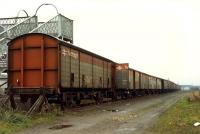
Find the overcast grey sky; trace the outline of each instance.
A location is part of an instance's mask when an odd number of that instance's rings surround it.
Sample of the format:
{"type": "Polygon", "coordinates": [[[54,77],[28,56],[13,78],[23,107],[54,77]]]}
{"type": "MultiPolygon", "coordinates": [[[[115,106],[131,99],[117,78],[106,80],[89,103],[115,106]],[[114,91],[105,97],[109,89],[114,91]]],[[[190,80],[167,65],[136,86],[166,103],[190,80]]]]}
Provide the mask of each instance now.
{"type": "MultiPolygon", "coordinates": [[[[78,46],[103,56],[120,63],[129,63],[130,67],[147,73],[177,82],[180,84],[200,84],[200,60],[199,62],[200,54],[200,0],[19,0],[15,1],[11,0],[1,0],[0,17],[14,17],[20,9],[25,9],[30,15],[34,14],[37,7],[43,3],[52,3],[58,8],[59,12],[65,16],[74,20],[74,43],[78,46]]],[[[38,11],[39,21],[45,21],[55,16],[56,12],[54,8],[50,6],[44,6],[38,11]]],[[[20,16],[24,16],[23,12],[20,16]]]]}

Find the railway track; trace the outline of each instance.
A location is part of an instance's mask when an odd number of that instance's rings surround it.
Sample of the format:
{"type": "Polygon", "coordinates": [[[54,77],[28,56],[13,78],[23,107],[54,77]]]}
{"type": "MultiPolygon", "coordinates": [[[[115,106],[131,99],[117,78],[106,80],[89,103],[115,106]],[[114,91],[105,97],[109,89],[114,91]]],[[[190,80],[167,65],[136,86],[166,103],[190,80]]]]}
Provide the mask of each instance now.
{"type": "MultiPolygon", "coordinates": [[[[95,100],[90,99],[86,99],[81,101],[80,105],[75,105],[77,104],[71,105],[69,105],[65,106],[63,110],[65,109],[69,109],[73,110],[78,111],[85,107],[89,107],[94,106],[96,105],[97,107],[107,103],[120,103],[126,101],[131,101],[138,100],[140,98],[147,98],[148,100],[149,96],[151,98],[155,96],[161,95],[161,96],[165,94],[153,94],[151,95],[135,96],[130,98],[126,98],[122,99],[122,98],[115,100],[110,99],[112,98],[104,98],[103,101],[97,103],[95,100]]],[[[54,103],[54,107],[53,105],[49,105],[49,103],[44,104],[46,103],[44,102],[43,104],[33,107],[35,106],[31,105],[30,100],[29,103],[22,103],[20,100],[20,96],[15,96],[14,98],[17,105],[17,110],[27,111],[27,116],[31,116],[33,114],[38,112],[38,111],[42,112],[46,112],[50,111],[55,108],[57,107],[58,109],[60,106],[59,102],[58,104],[54,103]],[[47,108],[46,109],[46,110],[43,109],[47,108]]],[[[11,105],[10,103],[9,96],[7,95],[0,95],[0,107],[3,107],[7,109],[11,109],[11,105]]],[[[51,102],[50,104],[52,104],[51,102]]],[[[37,105],[36,103],[35,105],[37,105]]]]}
{"type": "MultiPolygon", "coordinates": [[[[128,101],[141,98],[150,97],[157,96],[158,94],[154,94],[150,95],[144,95],[142,96],[140,95],[129,98],[122,99],[112,100],[111,98],[107,98],[105,99],[100,103],[96,103],[95,100],[88,100],[90,99],[86,100],[82,100],[81,104],[80,105],[66,106],[66,108],[73,108],[71,109],[75,108],[79,108],[88,106],[99,105],[106,103],[113,102],[118,102],[126,100],[128,101]]],[[[163,94],[159,94],[160,95],[165,95],[163,94]]]]}
{"type": "MultiPolygon", "coordinates": [[[[94,101],[96,100],[90,99],[85,99],[81,100],[81,104],[79,105],[74,104],[76,103],[69,105],[65,105],[66,108],[73,108],[82,107],[94,105],[97,105],[105,103],[114,102],[118,102],[122,100],[132,100],[136,98],[149,96],[151,95],[142,95],[144,96],[138,95],[140,96],[136,96],[129,98],[123,98],[125,99],[119,98],[115,100],[112,100],[112,98],[104,98],[103,101],[99,102],[94,101]]],[[[4,94],[2,94],[4,95],[0,94],[0,105],[9,99],[9,96],[4,94]]],[[[21,104],[20,100],[20,96],[16,96],[16,94],[14,98],[16,102],[17,103],[19,104],[20,102],[21,104]]],[[[156,94],[152,94],[151,96],[158,95],[156,94]]],[[[50,102],[50,104],[54,103],[55,102],[50,102]]],[[[56,104],[59,105],[61,104],[56,104]]]]}

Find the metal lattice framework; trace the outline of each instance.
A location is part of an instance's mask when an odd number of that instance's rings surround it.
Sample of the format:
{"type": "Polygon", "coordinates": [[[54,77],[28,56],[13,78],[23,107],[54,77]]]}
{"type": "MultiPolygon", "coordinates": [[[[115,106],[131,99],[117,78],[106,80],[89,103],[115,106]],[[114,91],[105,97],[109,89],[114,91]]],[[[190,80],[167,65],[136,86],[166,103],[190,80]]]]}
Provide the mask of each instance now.
{"type": "Polygon", "coordinates": [[[12,18],[0,18],[0,24],[3,28],[4,27],[5,30],[9,28],[18,23],[20,23],[27,19],[29,17],[14,17],[12,18]]]}
{"type": "Polygon", "coordinates": [[[38,27],[37,27],[30,32],[31,33],[43,33],[48,34],[52,36],[56,36],[58,29],[57,25],[58,21],[56,20],[58,20],[58,16],[56,16],[50,20],[49,21],[42,24],[38,27]]]}
{"type": "Polygon", "coordinates": [[[61,24],[61,36],[72,41],[73,43],[73,20],[71,20],[60,14],[61,24]]]}
{"type": "Polygon", "coordinates": [[[59,13],[55,5],[47,3],[40,5],[37,9],[34,16],[30,17],[26,11],[25,10],[21,10],[17,13],[17,17],[9,18],[0,18],[0,68],[2,68],[6,69],[7,67],[7,56],[8,58],[7,51],[8,51],[7,44],[10,40],[18,36],[28,33],[44,33],[53,36],[62,40],[73,42],[73,21],[60,14],[59,13]],[[37,11],[43,6],[48,6],[48,5],[52,6],[56,9],[57,15],[53,18],[50,20],[46,22],[38,22],[37,11]],[[20,12],[25,12],[26,17],[19,17],[20,12]]]}
{"type": "Polygon", "coordinates": [[[0,39],[4,38],[8,37],[6,38],[11,38],[11,39],[17,36],[27,33],[33,29],[37,27],[37,17],[35,16],[31,16],[33,17],[30,17],[20,23],[15,25],[11,27],[5,31],[1,33],[0,34],[0,39]]]}
{"type": "MultiPolygon", "coordinates": [[[[27,33],[37,27],[37,16],[34,16],[27,18],[22,21],[23,20],[19,20],[23,22],[17,23],[14,18],[13,20],[12,18],[10,19],[13,24],[12,26],[11,26],[7,29],[0,33],[0,45],[1,43],[0,52],[0,56],[3,56],[3,57],[0,57],[0,66],[6,66],[7,60],[7,55],[5,59],[5,56],[2,55],[8,54],[7,53],[7,45],[6,45],[10,39],[12,39],[23,34],[27,33]]],[[[3,22],[2,20],[2,23],[6,23],[5,18],[3,22]]]]}
{"type": "Polygon", "coordinates": [[[5,53],[1,55],[0,58],[0,67],[7,67],[7,54],[5,53]]]}
{"type": "MultiPolygon", "coordinates": [[[[1,33],[0,34],[0,44],[4,45],[8,42],[8,38],[11,39],[17,36],[19,36],[23,34],[27,33],[33,29],[37,27],[37,17],[35,16],[31,17],[30,17],[20,23],[13,26],[6,30],[1,33]]],[[[5,50],[4,51],[5,47],[3,46],[1,46],[1,52],[2,54],[5,50]]]]}
{"type": "Polygon", "coordinates": [[[4,27],[0,25],[0,33],[4,31],[4,27]]]}
{"type": "Polygon", "coordinates": [[[50,20],[42,24],[38,27],[32,30],[31,33],[44,33],[52,36],[70,40],[71,41],[73,41],[73,21],[60,14],[59,14],[50,20]]]}
{"type": "Polygon", "coordinates": [[[7,44],[9,41],[9,40],[21,35],[28,33],[44,33],[63,40],[73,42],[73,21],[60,14],[59,13],[55,5],[47,3],[40,5],[37,9],[35,15],[31,17],[30,18],[25,10],[20,10],[17,15],[17,17],[9,18],[0,18],[0,63],[0,67],[6,67],[7,65],[7,44]],[[57,15],[50,20],[44,23],[45,22],[38,22],[38,19],[36,15],[39,9],[43,6],[46,6],[44,5],[49,5],[53,6],[56,10],[57,11],[57,15]],[[18,17],[21,11],[23,11],[26,15],[26,17],[18,17]]]}

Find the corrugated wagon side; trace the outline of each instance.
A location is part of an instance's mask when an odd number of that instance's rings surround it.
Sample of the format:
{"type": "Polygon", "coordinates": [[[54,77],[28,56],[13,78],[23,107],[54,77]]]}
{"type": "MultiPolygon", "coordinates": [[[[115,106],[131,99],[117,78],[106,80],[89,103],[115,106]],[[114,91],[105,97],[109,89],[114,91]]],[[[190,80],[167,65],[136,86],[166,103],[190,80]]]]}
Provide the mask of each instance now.
{"type": "Polygon", "coordinates": [[[67,42],[45,34],[39,33],[28,33],[11,40],[8,44],[8,85],[7,92],[10,96],[11,103],[13,100],[13,95],[19,95],[22,102],[27,102],[30,97],[32,103],[35,102],[39,95],[43,95],[49,102],[54,101],[64,104],[70,105],[73,104],[80,104],[82,99],[94,99],[97,103],[103,101],[104,98],[111,98],[116,99],[117,97],[124,98],[132,97],[136,95],[140,95],[165,92],[170,91],[175,91],[177,87],[173,82],[155,77],[139,71],[129,68],[128,64],[118,64],[108,59],[73,45],[67,42]]]}
{"type": "Polygon", "coordinates": [[[97,101],[99,101],[103,99],[103,97],[111,97],[111,94],[113,94],[112,87],[112,75],[113,62],[105,58],[85,50],[72,45],[65,42],[61,42],[60,47],[61,55],[60,53],[61,61],[61,87],[60,89],[62,93],[63,97],[62,98],[64,102],[74,103],[75,101],[78,105],[82,99],[94,99],[97,101]]]}
{"type": "Polygon", "coordinates": [[[9,52],[8,57],[8,75],[8,90],[14,94],[18,94],[21,96],[21,100],[25,102],[30,98],[37,98],[41,93],[46,94],[49,99],[53,101],[56,97],[60,102],[71,103],[80,103],[80,100],[86,98],[94,98],[98,100],[103,98],[103,96],[110,97],[113,92],[112,85],[113,65],[114,63],[110,60],[80,48],[68,43],[55,38],[48,35],[36,33],[32,33],[30,34],[26,34],[17,38],[12,40],[9,44],[8,51],[9,52]]]}

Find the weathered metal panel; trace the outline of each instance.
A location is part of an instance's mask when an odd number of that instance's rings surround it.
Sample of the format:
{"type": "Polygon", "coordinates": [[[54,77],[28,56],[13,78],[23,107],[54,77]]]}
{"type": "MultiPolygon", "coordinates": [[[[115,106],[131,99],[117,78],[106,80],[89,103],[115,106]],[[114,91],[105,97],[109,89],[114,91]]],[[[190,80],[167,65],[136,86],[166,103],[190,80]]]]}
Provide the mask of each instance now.
{"type": "Polygon", "coordinates": [[[145,89],[149,89],[149,76],[147,75],[145,75],[145,89]]]}
{"type": "Polygon", "coordinates": [[[162,89],[161,79],[158,79],[157,77],[157,84],[156,89],[162,89]]]}
{"type": "Polygon", "coordinates": [[[145,74],[141,73],[141,89],[148,89],[149,87],[149,76],[145,74]]]}
{"type": "Polygon", "coordinates": [[[140,89],[140,73],[136,71],[135,72],[135,89],[140,89]]]}
{"type": "Polygon", "coordinates": [[[156,80],[157,80],[154,76],[153,79],[153,89],[156,89],[157,86],[156,82],[157,84],[156,80]]]}
{"type": "Polygon", "coordinates": [[[141,82],[140,86],[141,84],[141,89],[145,89],[145,78],[144,74],[141,73],[141,79],[140,84],[141,82]]]}
{"type": "Polygon", "coordinates": [[[149,76],[147,74],[146,76],[145,79],[146,77],[145,82],[145,89],[149,89],[149,76]]]}
{"type": "Polygon", "coordinates": [[[148,88],[147,84],[148,86],[147,79],[149,80],[149,77],[148,76],[144,74],[144,89],[148,89],[147,86],[148,88]]]}
{"type": "Polygon", "coordinates": [[[164,80],[164,89],[168,89],[169,87],[169,82],[166,80],[164,80]]]}
{"type": "Polygon", "coordinates": [[[79,52],[76,50],[69,48],[65,46],[62,46],[61,49],[61,55],[62,53],[61,60],[61,83],[62,87],[69,88],[79,88],[79,52]]]}
{"type": "Polygon", "coordinates": [[[129,89],[134,89],[133,80],[133,71],[131,70],[129,70],[129,89]]]}
{"type": "Polygon", "coordinates": [[[103,84],[103,88],[107,88],[108,86],[108,62],[104,61],[103,64],[103,73],[104,77],[103,75],[103,82],[104,80],[103,84]]]}
{"type": "Polygon", "coordinates": [[[126,63],[122,63],[124,64],[116,64],[115,67],[115,78],[116,88],[119,89],[129,89],[129,71],[128,64],[126,63]]]}
{"type": "Polygon", "coordinates": [[[73,88],[73,87],[78,88],[79,86],[79,52],[75,50],[71,49],[70,53],[71,59],[71,66],[70,81],[70,87],[73,88]]]}
{"type": "Polygon", "coordinates": [[[19,87],[22,85],[18,82],[21,81],[22,77],[21,76],[21,65],[23,57],[22,53],[21,52],[21,47],[23,44],[23,39],[18,39],[14,41],[9,45],[8,50],[8,86],[12,85],[14,87],[19,87]]]}
{"type": "Polygon", "coordinates": [[[80,53],[80,87],[85,88],[93,88],[92,75],[92,56],[88,55],[84,53],[80,53]]]}
{"type": "Polygon", "coordinates": [[[111,88],[112,84],[112,63],[108,63],[108,79],[107,82],[108,80],[107,86],[108,84],[108,88],[111,88]]]}
{"type": "Polygon", "coordinates": [[[115,72],[116,78],[115,76],[116,80],[116,85],[117,89],[128,89],[129,87],[129,70],[121,69],[123,70],[116,70],[116,74],[115,72]]]}
{"type": "Polygon", "coordinates": [[[65,46],[61,46],[61,86],[65,88],[69,88],[70,86],[70,55],[67,53],[70,53],[70,48],[68,48],[65,46]]]}
{"type": "Polygon", "coordinates": [[[103,61],[97,58],[93,57],[93,87],[96,88],[103,88],[103,61]]]}
{"type": "Polygon", "coordinates": [[[156,78],[152,76],[149,76],[149,89],[156,89],[157,85],[156,84],[156,78]]]}
{"type": "Polygon", "coordinates": [[[149,89],[153,89],[153,81],[152,77],[149,77],[149,89]]]}
{"type": "Polygon", "coordinates": [[[21,67],[21,58],[22,58],[21,54],[20,49],[15,49],[17,50],[11,49],[9,51],[9,64],[8,69],[12,70],[13,69],[20,69],[21,67]]]}
{"type": "Polygon", "coordinates": [[[129,68],[129,64],[127,63],[123,63],[121,64],[116,64],[116,70],[128,70],[129,68]]]}
{"type": "Polygon", "coordinates": [[[172,89],[173,87],[172,86],[172,82],[170,81],[168,81],[168,89],[172,89]]]}

